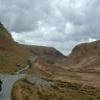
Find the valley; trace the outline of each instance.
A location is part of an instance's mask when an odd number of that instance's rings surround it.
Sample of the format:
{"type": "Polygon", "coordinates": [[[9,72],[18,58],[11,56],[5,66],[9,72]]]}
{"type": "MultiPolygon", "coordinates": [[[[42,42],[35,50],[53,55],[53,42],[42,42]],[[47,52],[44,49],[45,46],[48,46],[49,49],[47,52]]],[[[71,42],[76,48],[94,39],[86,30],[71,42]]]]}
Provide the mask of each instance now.
{"type": "Polygon", "coordinates": [[[34,45],[30,45],[20,44],[14,41],[12,37],[3,24],[0,24],[0,78],[3,82],[2,89],[0,96],[0,100],[100,100],[100,40],[94,42],[88,43],[83,43],[78,45],[74,47],[71,53],[67,56],[64,55],[54,48],[52,47],[38,46],[34,45]]]}

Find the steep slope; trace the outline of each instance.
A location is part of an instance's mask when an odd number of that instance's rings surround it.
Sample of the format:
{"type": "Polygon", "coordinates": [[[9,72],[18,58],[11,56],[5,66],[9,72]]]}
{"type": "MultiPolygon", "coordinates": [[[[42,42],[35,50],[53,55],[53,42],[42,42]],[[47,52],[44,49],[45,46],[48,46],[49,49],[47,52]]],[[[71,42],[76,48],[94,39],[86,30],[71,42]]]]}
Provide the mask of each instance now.
{"type": "Polygon", "coordinates": [[[32,63],[32,67],[26,71],[25,72],[29,74],[38,75],[36,76],[41,76],[41,75],[49,77],[57,75],[59,72],[59,74],[63,72],[65,70],[62,68],[63,67],[58,64],[56,64],[64,59],[67,59],[65,58],[67,57],[62,54],[57,50],[55,48],[42,46],[30,45],[23,45],[23,47],[24,47],[31,52],[32,55],[33,56],[29,57],[33,59],[30,59],[32,63]]]}
{"type": "Polygon", "coordinates": [[[60,59],[64,59],[66,57],[64,55],[54,48],[52,47],[39,46],[33,45],[31,45],[27,46],[29,45],[24,45],[24,47],[28,49],[32,54],[34,56],[36,56],[40,58],[48,63],[53,64],[60,59]]]}
{"type": "Polygon", "coordinates": [[[73,49],[71,55],[69,56],[75,59],[80,59],[78,60],[80,61],[85,58],[87,57],[94,56],[99,56],[100,54],[100,41],[96,41],[91,43],[86,43],[78,45],[73,49]],[[76,57],[77,58],[75,58],[75,57],[76,57]]]}
{"type": "Polygon", "coordinates": [[[81,82],[81,83],[91,85],[96,87],[100,87],[100,40],[98,41],[97,41],[90,43],[85,43],[78,45],[73,49],[71,54],[65,59],[67,60],[62,61],[64,62],[60,64],[61,67],[65,69],[63,73],[59,75],[56,75],[54,79],[56,79],[66,81],[70,81],[74,82],[73,81],[78,83],[81,82]]]}
{"type": "Polygon", "coordinates": [[[74,69],[76,65],[76,68],[79,68],[81,70],[88,71],[92,72],[90,71],[99,71],[100,69],[99,65],[100,67],[100,40],[98,41],[97,41],[90,43],[86,43],[78,45],[73,49],[71,54],[70,55],[67,60],[67,65],[69,66],[73,66],[74,69]]]}
{"type": "MultiPolygon", "coordinates": [[[[54,63],[55,64],[59,59],[61,59],[65,58],[65,56],[55,49],[51,47],[35,46],[34,45],[32,46],[24,45],[16,43],[12,38],[10,34],[5,27],[1,24],[0,25],[0,70],[1,68],[0,72],[8,72],[6,73],[10,72],[11,73],[23,68],[24,66],[25,68],[28,64],[29,59],[32,64],[34,62],[34,58],[38,59],[36,60],[37,64],[34,70],[38,70],[37,71],[38,74],[43,71],[38,71],[42,69],[43,69],[44,65],[43,67],[44,63],[46,68],[47,67],[48,69],[48,65],[50,70],[48,71],[52,70],[55,70],[56,69],[56,65],[55,67],[52,67],[54,63]],[[40,67],[41,65],[41,69],[40,67]]],[[[34,63],[33,66],[31,67],[34,67],[34,63]]],[[[33,71],[32,71],[33,73],[35,72],[33,71]]],[[[44,70],[45,71],[45,68],[44,70]]]]}
{"type": "Polygon", "coordinates": [[[10,73],[16,71],[17,67],[16,68],[16,64],[20,64],[22,66],[25,64],[30,55],[31,54],[27,51],[28,50],[22,47],[22,46],[15,42],[13,40],[10,34],[2,24],[0,22],[0,72],[5,72],[10,73]]]}

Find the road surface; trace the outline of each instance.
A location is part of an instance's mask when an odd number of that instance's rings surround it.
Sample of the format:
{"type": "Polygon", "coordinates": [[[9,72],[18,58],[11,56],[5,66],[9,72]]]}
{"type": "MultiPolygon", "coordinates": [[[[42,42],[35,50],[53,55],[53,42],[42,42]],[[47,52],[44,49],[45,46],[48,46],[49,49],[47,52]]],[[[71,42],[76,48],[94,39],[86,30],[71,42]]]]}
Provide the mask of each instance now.
{"type": "Polygon", "coordinates": [[[3,81],[2,90],[0,94],[0,100],[11,100],[11,96],[10,98],[11,94],[12,87],[14,83],[15,82],[24,76],[22,75],[0,75],[0,79],[3,81]]]}
{"type": "MultiPolygon", "coordinates": [[[[0,75],[0,79],[3,81],[2,90],[0,94],[0,100],[11,100],[11,91],[14,83],[18,80],[26,76],[25,74],[19,74],[17,75],[0,75]]],[[[38,85],[45,86],[50,86],[50,82],[49,84],[48,81],[47,81],[35,76],[28,78],[28,82],[29,81],[32,83],[34,83],[38,85]]]]}
{"type": "MultiPolygon", "coordinates": [[[[24,77],[25,74],[20,74],[25,72],[24,71],[28,70],[30,68],[28,64],[26,67],[16,72],[15,75],[7,75],[3,74],[5,75],[1,74],[0,75],[0,79],[3,81],[2,90],[0,93],[0,100],[11,100],[11,92],[13,85],[15,82],[23,77],[24,77]]],[[[37,57],[33,58],[35,59],[31,58],[33,60],[31,60],[33,64],[35,62],[36,58],[37,57]]],[[[35,80],[34,78],[33,80],[35,80]]]]}

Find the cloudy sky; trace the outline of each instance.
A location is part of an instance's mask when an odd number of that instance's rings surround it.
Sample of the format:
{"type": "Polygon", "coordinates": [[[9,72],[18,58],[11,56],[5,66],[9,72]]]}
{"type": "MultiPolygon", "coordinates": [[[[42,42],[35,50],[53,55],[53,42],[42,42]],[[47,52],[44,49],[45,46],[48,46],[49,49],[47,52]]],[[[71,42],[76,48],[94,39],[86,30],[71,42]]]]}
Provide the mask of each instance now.
{"type": "Polygon", "coordinates": [[[18,42],[26,44],[31,44],[48,46],[52,46],[56,48],[66,55],[70,53],[73,47],[77,44],[84,42],[89,42],[94,41],[100,39],[100,0],[0,0],[0,20],[8,29],[12,34],[13,38],[18,42]]]}

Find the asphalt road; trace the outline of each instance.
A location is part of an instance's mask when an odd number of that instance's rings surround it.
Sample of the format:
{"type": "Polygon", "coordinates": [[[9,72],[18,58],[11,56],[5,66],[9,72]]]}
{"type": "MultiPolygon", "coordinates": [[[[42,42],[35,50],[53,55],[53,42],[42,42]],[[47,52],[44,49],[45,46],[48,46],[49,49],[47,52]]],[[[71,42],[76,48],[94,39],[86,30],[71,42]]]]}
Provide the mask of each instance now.
{"type": "Polygon", "coordinates": [[[11,100],[11,93],[12,87],[15,81],[16,81],[23,77],[23,75],[0,75],[0,79],[3,81],[2,90],[0,93],[0,100],[11,100]]]}

